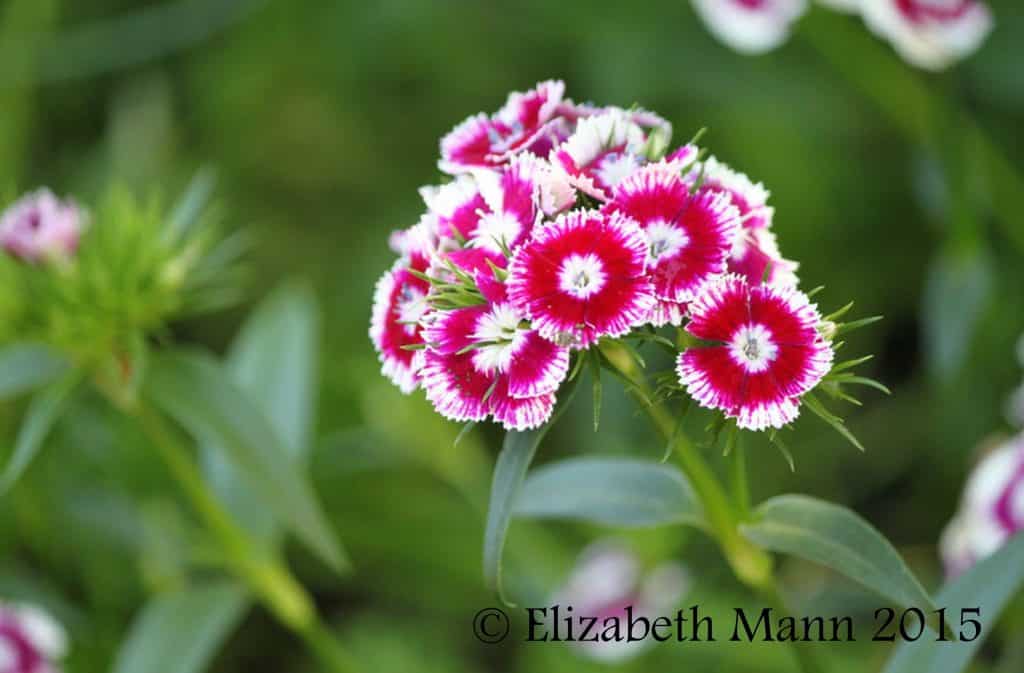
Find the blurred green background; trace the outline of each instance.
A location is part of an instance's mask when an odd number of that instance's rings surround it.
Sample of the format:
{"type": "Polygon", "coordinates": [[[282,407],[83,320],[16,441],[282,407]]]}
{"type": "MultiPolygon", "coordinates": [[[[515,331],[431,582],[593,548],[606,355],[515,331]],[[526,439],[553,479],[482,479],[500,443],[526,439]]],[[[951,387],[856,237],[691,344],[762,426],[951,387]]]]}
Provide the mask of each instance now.
{"type": "MultiPolygon", "coordinates": [[[[559,645],[482,646],[471,634],[472,614],[497,602],[484,588],[481,571],[482,507],[501,433],[484,426],[453,447],[459,427],[436,417],[420,394],[404,397],[381,377],[367,334],[373,283],[391,263],[387,234],[416,222],[423,208],[416,187],[437,181],[437,140],[468,114],[498,109],[507,93],[552,77],[566,80],[569,97],[627,106],[636,102],[671,119],[680,142],[704,125],[711,152],[770,187],[782,252],[800,263],[803,286],[827,285],[820,298],[825,309],[856,300],[858,315],[885,314],[885,322],[856,333],[846,347],[851,355],[877,354],[865,372],[893,387],[892,397],[866,393],[864,408],[850,410],[850,425],[869,449],[863,456],[813,416],[801,420],[788,442],[797,459],[795,475],[764,439],[749,440],[755,498],[795,490],[851,505],[889,536],[933,588],[942,580],[935,545],[981,442],[1008,430],[1003,401],[1022,378],[1013,347],[1024,326],[1023,211],[1005,213],[989,197],[993,187],[968,155],[950,162],[943,144],[919,143],[887,110],[915,109],[915,91],[892,85],[886,108],[845,77],[897,83],[907,77],[969,112],[1010,164],[1024,170],[1023,7],[1009,0],[993,3],[998,27],[976,56],[942,76],[913,73],[855,19],[816,9],[785,47],[764,57],[743,57],[712,40],[685,1],[353,2],[210,0],[160,3],[125,0],[6,0],[0,8],[0,186],[6,194],[44,184],[87,203],[113,179],[174,197],[202,164],[215,167],[229,224],[254,235],[252,302],[287,276],[310,278],[323,307],[319,437],[311,469],[331,519],[354,557],[356,574],[340,580],[296,548],[291,555],[300,575],[367,671],[575,673],[606,669],[559,645]],[[818,51],[836,35],[838,70],[818,51]],[[959,168],[962,190],[952,189],[943,166],[959,168]]],[[[61,425],[26,478],[0,505],[0,595],[41,601],[67,624],[73,645],[68,671],[106,671],[145,597],[181,582],[191,515],[135,430],[98,401],[79,405],[61,425]]],[[[539,605],[563,582],[579,550],[611,531],[576,524],[514,524],[508,550],[513,596],[539,605]]],[[[542,447],[539,461],[591,451],[659,458],[663,450],[620,389],[608,382],[600,434],[592,431],[590,401],[584,394],[542,447]]],[[[748,601],[710,542],[694,533],[664,529],[626,536],[646,561],[682,557],[697,582],[685,600],[724,610],[748,601]]],[[[231,635],[211,671],[313,671],[300,643],[256,608],[231,635]]],[[[783,646],[660,645],[620,670],[788,671],[793,665],[783,646]]],[[[793,563],[782,569],[787,588],[802,604],[869,617],[878,601],[814,567],[793,563]]],[[[179,338],[224,349],[246,313],[245,307],[177,326],[179,338]]],[[[887,654],[884,645],[860,644],[822,649],[835,671],[877,671],[887,654]]],[[[0,407],[6,446],[16,430],[22,404],[0,407]]],[[[939,136],[954,145],[962,122],[954,118],[939,136]]],[[[999,652],[997,637],[978,663],[986,671],[999,652]]]]}

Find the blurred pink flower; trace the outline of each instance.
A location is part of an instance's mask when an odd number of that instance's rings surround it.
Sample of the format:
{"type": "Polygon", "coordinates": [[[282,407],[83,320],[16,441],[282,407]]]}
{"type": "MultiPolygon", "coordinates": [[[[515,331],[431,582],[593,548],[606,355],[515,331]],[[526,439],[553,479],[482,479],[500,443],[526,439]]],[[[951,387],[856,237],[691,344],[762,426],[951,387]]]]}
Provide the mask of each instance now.
{"type": "Polygon", "coordinates": [[[993,17],[987,5],[976,0],[861,0],[860,9],[867,24],[876,34],[892,43],[903,58],[913,65],[930,70],[941,70],[974,52],[986,38],[993,26],[993,17]]]}
{"type": "Polygon", "coordinates": [[[1024,529],[1024,435],[1019,435],[985,456],[974,469],[966,484],[959,510],[943,533],[940,542],[940,551],[949,575],[954,577],[967,570],[974,564],[998,550],[1010,537],[1024,529]]]}
{"type": "Polygon", "coordinates": [[[61,626],[40,609],[26,605],[0,604],[0,673],[55,673],[57,669],[53,666],[53,661],[62,657],[66,648],[66,636],[61,626]]]}
{"type": "Polygon", "coordinates": [[[728,46],[741,53],[752,54],[767,52],[781,45],[788,37],[791,24],[801,17],[807,8],[806,0],[692,0],[695,9],[713,35],[728,46]]]}
{"type": "MultiPolygon", "coordinates": [[[[676,609],[689,588],[691,581],[685,569],[677,563],[663,563],[647,573],[642,572],[640,561],[630,549],[616,542],[604,541],[595,543],[582,552],[565,586],[560,589],[552,599],[552,604],[572,608],[573,615],[597,618],[598,625],[610,618],[626,622],[628,606],[634,616],[650,619],[668,615],[676,609]]],[[[594,659],[610,662],[623,660],[637,655],[654,641],[646,639],[632,642],[621,641],[579,642],[575,644],[584,655],[594,659]]]]}
{"type": "Polygon", "coordinates": [[[69,257],[75,253],[84,223],[84,215],[74,203],[60,200],[48,189],[44,188],[24,196],[8,208],[0,217],[0,245],[10,254],[23,261],[37,263],[52,257],[69,257]]]}

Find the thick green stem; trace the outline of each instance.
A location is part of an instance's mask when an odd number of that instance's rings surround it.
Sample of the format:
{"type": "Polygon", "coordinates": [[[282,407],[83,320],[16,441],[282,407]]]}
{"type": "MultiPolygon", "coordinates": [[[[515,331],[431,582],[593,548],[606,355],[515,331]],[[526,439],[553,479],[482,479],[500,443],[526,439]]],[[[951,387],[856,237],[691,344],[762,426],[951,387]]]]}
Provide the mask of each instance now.
{"type": "Polygon", "coordinates": [[[750,496],[747,469],[745,445],[741,436],[736,436],[731,457],[733,472],[732,480],[734,503],[741,519],[747,517],[750,511],[750,496]]]}
{"type": "MultiPolygon", "coordinates": [[[[749,506],[744,448],[738,439],[734,448],[734,483],[737,499],[742,505],[737,508],[731,504],[727,493],[710,467],[694,445],[680,432],[676,431],[677,420],[661,404],[645,403],[643,407],[657,430],[668,441],[673,441],[673,452],[701,502],[712,533],[720,545],[736,576],[765,599],[778,618],[789,614],[779,593],[770,556],[742,535],[739,528],[740,518],[749,506]]],[[[640,394],[649,401],[652,394],[645,379],[634,362],[628,355],[620,357],[611,346],[603,350],[609,361],[626,377],[633,382],[640,394]]],[[[794,653],[802,673],[819,673],[823,670],[810,651],[803,645],[794,644],[794,653]]]]}
{"type": "Polygon", "coordinates": [[[728,561],[739,579],[753,588],[762,591],[772,580],[772,562],[770,556],[741,535],[738,526],[738,520],[727,493],[697,448],[681,433],[674,432],[675,421],[664,407],[658,404],[645,405],[646,411],[654,424],[666,440],[673,440],[673,453],[701,502],[712,532],[722,547],[728,561]]]}
{"type": "Polygon", "coordinates": [[[312,599],[287,568],[277,559],[263,552],[235,522],[208,488],[191,454],[176,438],[160,414],[140,402],[132,410],[200,518],[220,545],[230,567],[249,587],[275,617],[304,640],[329,671],[336,673],[353,673],[357,670],[339,644],[321,622],[312,599]]]}
{"type": "MultiPolygon", "coordinates": [[[[701,454],[683,433],[676,432],[676,420],[661,404],[647,403],[642,406],[665,441],[673,441],[672,452],[700,500],[712,533],[719,543],[735,574],[746,584],[758,590],[764,589],[772,580],[772,561],[770,556],[740,534],[737,516],[727,493],[701,454]]],[[[639,392],[649,401],[652,397],[650,389],[637,365],[628,354],[618,352],[614,347],[609,346],[603,350],[607,358],[626,378],[633,382],[639,392]]]]}

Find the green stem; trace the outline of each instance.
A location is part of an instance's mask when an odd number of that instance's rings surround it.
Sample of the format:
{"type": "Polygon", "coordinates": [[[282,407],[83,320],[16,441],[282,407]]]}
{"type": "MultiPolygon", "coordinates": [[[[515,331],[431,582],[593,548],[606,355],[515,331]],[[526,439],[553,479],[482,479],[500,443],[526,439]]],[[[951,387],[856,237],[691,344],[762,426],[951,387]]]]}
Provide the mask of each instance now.
{"type": "Polygon", "coordinates": [[[971,116],[951,98],[936,93],[920,74],[899,62],[888,47],[875,39],[860,25],[855,25],[847,18],[820,8],[813,8],[800,24],[799,33],[822,57],[851,82],[913,140],[939,153],[948,141],[944,126],[951,124],[957,128],[966,145],[966,151],[976,157],[990,184],[993,210],[1005,236],[1020,249],[1024,249],[1024,178],[1016,167],[971,116]]]}
{"type": "Polygon", "coordinates": [[[244,581],[275,617],[304,640],[329,671],[336,673],[353,673],[357,670],[341,646],[321,622],[312,599],[308,593],[280,561],[265,554],[235,522],[208,488],[191,454],[176,438],[159,413],[140,402],[131,409],[200,518],[219,543],[232,570],[244,581]]]}
{"type": "Polygon", "coordinates": [[[750,498],[745,445],[739,433],[736,437],[732,452],[732,462],[733,474],[732,478],[733,494],[736,508],[741,518],[748,517],[750,510],[750,498]]]}
{"type": "MultiPolygon", "coordinates": [[[[801,642],[791,642],[792,648],[801,670],[805,673],[821,673],[822,667],[810,649],[810,644],[801,642]]],[[[771,586],[761,592],[761,596],[772,610],[776,619],[790,616],[790,613],[774,581],[771,586]]]]}
{"type": "MultiPolygon", "coordinates": [[[[770,556],[740,534],[736,515],[727,493],[702,455],[683,433],[676,431],[676,419],[659,403],[642,404],[645,411],[658,431],[666,441],[673,441],[672,452],[697,495],[712,533],[721,546],[728,562],[739,579],[752,588],[761,590],[772,581],[772,561],[770,556]]],[[[603,350],[609,362],[618,369],[621,374],[631,381],[647,400],[653,399],[650,388],[635,362],[626,353],[618,353],[610,346],[603,350]]]]}
{"type": "MultiPolygon", "coordinates": [[[[642,405],[658,432],[667,440],[673,441],[673,452],[700,501],[712,532],[737,577],[764,598],[780,618],[789,614],[778,590],[771,557],[741,534],[739,528],[740,519],[729,500],[729,496],[701,454],[683,433],[676,431],[677,422],[666,408],[657,402],[642,405]]],[[[602,348],[608,361],[636,386],[637,390],[648,400],[652,399],[650,388],[635,362],[627,355],[619,357],[612,346],[602,348]]],[[[738,440],[734,450],[734,483],[739,501],[749,506],[744,449],[738,440]]],[[[795,656],[802,673],[821,673],[822,669],[810,651],[802,644],[793,643],[795,656]]],[[[740,513],[745,514],[746,509],[740,508],[740,513]]]]}

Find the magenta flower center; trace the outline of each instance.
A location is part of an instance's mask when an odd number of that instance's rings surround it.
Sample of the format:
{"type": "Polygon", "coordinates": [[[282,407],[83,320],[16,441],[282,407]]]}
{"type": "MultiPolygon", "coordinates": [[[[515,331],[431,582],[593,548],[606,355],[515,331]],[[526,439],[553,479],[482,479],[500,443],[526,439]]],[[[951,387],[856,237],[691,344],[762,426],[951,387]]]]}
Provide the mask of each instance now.
{"type": "Polygon", "coordinates": [[[559,286],[561,290],[570,295],[579,299],[585,299],[599,292],[605,285],[607,278],[602,261],[595,253],[589,253],[584,255],[577,254],[569,255],[563,262],[559,272],[559,286]]]}
{"type": "Polygon", "coordinates": [[[908,20],[914,23],[921,23],[928,20],[941,21],[948,21],[961,18],[970,8],[975,0],[947,0],[946,2],[931,0],[894,0],[898,11],[908,20]]]}
{"type": "Polygon", "coordinates": [[[774,340],[771,332],[765,325],[754,323],[740,327],[735,333],[729,343],[729,352],[734,361],[750,373],[757,373],[765,371],[778,355],[778,345],[774,340]]]}

